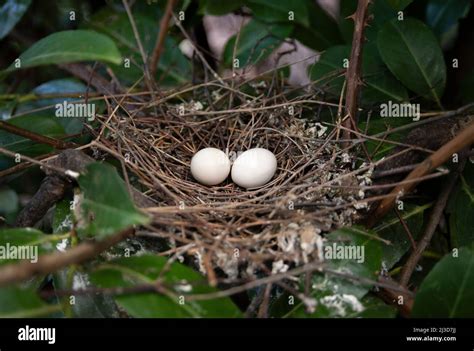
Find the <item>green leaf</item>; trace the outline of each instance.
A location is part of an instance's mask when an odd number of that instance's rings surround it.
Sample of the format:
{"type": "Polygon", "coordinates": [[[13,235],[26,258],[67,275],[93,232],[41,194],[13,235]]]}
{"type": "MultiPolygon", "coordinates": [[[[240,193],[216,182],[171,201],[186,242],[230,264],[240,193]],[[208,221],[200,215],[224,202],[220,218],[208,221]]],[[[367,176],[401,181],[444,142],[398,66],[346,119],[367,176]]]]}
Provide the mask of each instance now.
{"type": "Polygon", "coordinates": [[[48,305],[42,301],[34,290],[30,288],[21,286],[9,286],[0,288],[0,318],[22,318],[48,316],[60,310],[60,305],[48,305]]]}
{"type": "Polygon", "coordinates": [[[50,252],[55,250],[56,245],[62,238],[61,236],[53,235],[47,235],[35,229],[27,228],[14,228],[12,229],[4,229],[0,230],[0,258],[0,265],[8,263],[14,263],[19,262],[21,258],[23,258],[32,262],[36,262],[39,256],[39,255],[50,252]]]}
{"type": "Polygon", "coordinates": [[[55,206],[52,227],[53,233],[63,233],[68,232],[72,229],[73,225],[74,217],[71,207],[71,203],[69,199],[64,199],[64,200],[57,202],[55,206]]]}
{"type": "MultiPolygon", "coordinates": [[[[39,115],[26,115],[9,119],[6,122],[18,127],[43,135],[55,138],[57,138],[64,135],[64,130],[55,117],[39,115]]],[[[32,157],[34,157],[51,152],[53,148],[47,145],[39,144],[28,139],[10,133],[0,129],[0,146],[13,152],[23,154],[32,157]]],[[[0,169],[5,169],[15,164],[14,160],[10,157],[0,155],[0,169]]]]}
{"type": "Polygon", "coordinates": [[[368,294],[361,301],[362,307],[363,305],[363,310],[359,312],[356,312],[347,316],[349,318],[395,318],[398,312],[396,308],[392,306],[386,304],[378,298],[375,297],[368,294]]]}
{"type": "Polygon", "coordinates": [[[342,92],[345,76],[346,67],[345,63],[348,62],[350,54],[350,46],[336,46],[330,48],[322,53],[318,61],[313,65],[309,67],[309,73],[311,80],[316,81],[318,86],[320,87],[330,94],[338,97],[342,92]]]}
{"type": "MultiPolygon", "coordinates": [[[[382,243],[382,264],[383,268],[390,270],[406,253],[410,249],[411,245],[408,235],[405,230],[398,217],[394,214],[375,227],[374,230],[380,237],[390,242],[390,244],[382,243]]],[[[415,240],[416,240],[420,237],[423,226],[423,219],[425,211],[431,207],[431,204],[416,206],[408,204],[405,204],[406,208],[404,210],[400,210],[400,215],[405,222],[415,240]]]]}
{"type": "MultiPolygon", "coordinates": [[[[362,90],[362,103],[368,105],[386,100],[401,101],[408,101],[408,93],[401,83],[390,73],[380,58],[377,48],[374,45],[370,44],[365,47],[363,54],[363,66],[362,68],[365,85],[362,90]]],[[[317,63],[310,67],[310,76],[312,80],[319,82],[327,92],[335,96],[340,96],[345,78],[343,68],[346,61],[350,56],[350,46],[337,46],[329,49],[324,52],[317,63]],[[338,77],[338,74],[343,76],[338,77]]]]}
{"type": "Polygon", "coordinates": [[[386,0],[389,5],[394,9],[398,11],[401,10],[402,10],[407,7],[407,6],[413,2],[413,0],[386,0]]]}
{"type": "MultiPolygon", "coordinates": [[[[66,308],[71,308],[73,318],[116,318],[120,317],[117,307],[112,296],[104,294],[98,293],[96,294],[79,294],[75,295],[75,303],[71,305],[68,296],[63,297],[65,303],[63,305],[65,307],[63,310],[64,314],[67,314],[66,308]]],[[[91,287],[89,275],[86,273],[75,271],[71,275],[70,273],[72,268],[67,268],[53,274],[53,285],[55,290],[65,290],[73,288],[75,290],[86,289],[91,287]]]]}
{"type": "Polygon", "coordinates": [[[400,80],[406,87],[418,94],[430,100],[434,101],[441,107],[441,98],[444,91],[446,80],[446,67],[441,49],[436,38],[428,27],[420,21],[415,19],[406,19],[402,21],[393,20],[384,25],[379,34],[377,40],[379,51],[383,60],[387,65],[396,78],[400,80]]]}
{"type": "Polygon", "coordinates": [[[284,22],[293,21],[301,24],[306,27],[310,27],[309,12],[307,9],[306,5],[310,1],[302,0],[291,2],[284,0],[245,0],[245,4],[252,10],[254,17],[261,21],[269,23],[272,22],[284,22]],[[290,21],[289,17],[291,12],[294,14],[294,19],[290,21]]]}
{"type": "Polygon", "coordinates": [[[4,215],[16,212],[18,210],[19,206],[19,201],[17,193],[13,190],[8,188],[2,188],[4,189],[0,189],[0,215],[4,215]]]}
{"type": "MultiPolygon", "coordinates": [[[[305,24],[300,21],[295,21],[295,27],[292,36],[308,47],[317,51],[321,51],[331,47],[342,43],[343,41],[340,34],[338,26],[335,20],[331,17],[320,7],[313,1],[305,1],[304,4],[309,17],[309,24],[305,24]]],[[[293,6],[295,2],[287,2],[293,6]]]]}
{"type": "MultiPolygon", "coordinates": [[[[8,120],[7,123],[39,134],[55,138],[64,135],[64,130],[54,117],[49,117],[38,115],[39,116],[31,115],[26,115],[13,118],[8,120]]],[[[3,130],[0,130],[0,145],[3,147],[8,149],[13,152],[17,152],[31,156],[37,156],[51,151],[53,149],[50,146],[42,145],[35,143],[30,140],[7,132],[3,130]]]]}
{"type": "MultiPolygon", "coordinates": [[[[113,41],[105,35],[89,30],[69,30],[54,33],[36,42],[19,57],[21,65],[21,69],[44,65],[66,63],[82,61],[101,61],[119,65],[122,61],[121,55],[113,41]]],[[[7,70],[10,72],[16,69],[14,62],[7,70]]]]}
{"type": "Polygon", "coordinates": [[[83,200],[81,201],[82,221],[85,221],[81,229],[83,233],[101,239],[133,225],[147,224],[149,220],[147,216],[136,209],[131,199],[125,184],[113,166],[98,163],[94,163],[87,166],[86,174],[81,176],[77,179],[84,196],[83,200]]]}
{"type": "MultiPolygon", "coordinates": [[[[235,52],[235,58],[239,60],[239,67],[243,67],[249,64],[256,64],[270,55],[291,33],[292,26],[280,24],[264,24],[255,20],[252,20],[243,27],[240,33],[239,40],[235,52]]],[[[231,66],[233,62],[234,47],[237,36],[233,36],[226,44],[223,55],[223,61],[226,66],[231,66]]]]}
{"type": "MultiPolygon", "coordinates": [[[[92,28],[111,37],[115,42],[121,52],[122,52],[124,59],[130,59],[130,68],[121,65],[114,67],[114,71],[119,79],[131,85],[143,77],[143,61],[137,46],[135,37],[128,16],[123,12],[112,12],[109,6],[102,10],[95,13],[90,22],[87,26],[92,28]]],[[[172,36],[168,35],[165,40],[164,49],[160,58],[157,69],[157,80],[160,85],[173,85],[185,83],[189,81],[191,76],[191,66],[190,62],[182,53],[177,42],[172,36]]],[[[149,58],[151,55],[160,29],[156,22],[160,19],[151,9],[147,12],[141,11],[134,11],[134,16],[139,34],[145,51],[149,58]]]]}
{"type": "MultiPolygon", "coordinates": [[[[340,14],[338,23],[339,29],[344,40],[348,44],[352,43],[353,34],[354,26],[354,20],[349,17],[356,12],[358,1],[356,0],[340,0],[340,14]]],[[[366,26],[366,31],[368,28],[366,26]]]]}
{"type": "MultiPolygon", "coordinates": [[[[31,93],[37,95],[59,95],[63,94],[84,93],[88,90],[85,84],[73,79],[56,79],[44,83],[33,89],[31,93]]],[[[80,99],[65,97],[60,98],[47,98],[28,102],[20,105],[17,109],[17,113],[22,113],[36,109],[43,108],[40,115],[51,116],[55,116],[56,110],[55,104],[71,103],[78,102],[80,99]],[[44,109],[49,106],[53,106],[48,109],[44,109]]],[[[62,125],[66,134],[76,134],[81,132],[85,118],[79,117],[75,117],[73,118],[56,118],[59,124],[62,125]]],[[[88,92],[94,92],[90,88],[88,92]]]]}
{"type": "Polygon", "coordinates": [[[149,318],[171,318],[194,317],[206,317],[210,318],[221,317],[238,317],[242,314],[229,298],[225,298],[197,301],[186,301],[186,294],[204,294],[218,291],[206,285],[205,278],[193,270],[179,263],[173,263],[164,270],[167,263],[167,258],[151,255],[144,255],[127,258],[123,258],[101,265],[91,273],[91,281],[96,285],[103,288],[128,287],[145,284],[154,284],[157,278],[161,276],[161,283],[167,286],[170,293],[166,295],[155,293],[130,294],[116,297],[116,302],[129,314],[134,317],[149,318]],[[180,305],[180,296],[184,296],[184,303],[180,305]]]}
{"type": "MultiPolygon", "coordinates": [[[[376,43],[378,33],[385,23],[398,17],[400,11],[404,10],[413,0],[378,0],[371,3],[369,9],[369,13],[371,17],[370,25],[365,28],[365,35],[369,43],[376,43]]],[[[358,0],[341,0],[341,13],[339,23],[340,30],[346,42],[351,44],[352,40],[354,27],[354,23],[353,19],[348,17],[356,13],[358,0]]]]}
{"type": "Polygon", "coordinates": [[[470,246],[474,244],[474,216],[472,215],[474,212],[474,165],[468,162],[458,185],[450,198],[447,210],[450,216],[449,218],[449,222],[451,237],[451,246],[458,248],[464,246],[470,246]]]}
{"type": "Polygon", "coordinates": [[[31,0],[6,0],[0,8],[0,40],[6,36],[14,27],[19,21],[27,10],[31,3],[31,0]]]}
{"type": "Polygon", "coordinates": [[[457,36],[459,24],[459,20],[467,16],[471,6],[471,0],[430,0],[426,8],[426,22],[433,30],[433,31],[438,38],[442,47],[445,48],[451,46],[453,43],[453,39],[457,36]]]}
{"type": "MultiPolygon", "coordinates": [[[[376,280],[381,267],[381,242],[375,233],[356,227],[338,229],[328,235],[323,250],[325,258],[326,268],[334,272],[339,272],[347,277],[340,277],[330,273],[321,274],[315,273],[312,286],[314,290],[312,294],[317,303],[316,311],[309,316],[314,317],[348,317],[363,312],[364,308],[361,300],[367,293],[372,286],[365,279],[376,280]],[[361,257],[348,257],[341,259],[337,258],[329,258],[329,252],[338,252],[332,249],[341,250],[345,248],[360,250],[361,257]],[[347,275],[356,279],[348,279],[347,275]],[[357,279],[364,279],[358,282],[357,279]]],[[[303,304],[299,303],[285,317],[302,317],[307,316],[303,304]]]]}
{"type": "Polygon", "coordinates": [[[200,1],[201,11],[204,15],[205,14],[217,16],[221,16],[234,11],[243,6],[244,0],[223,1],[221,0],[204,0],[200,1]]]}
{"type": "Polygon", "coordinates": [[[454,252],[447,255],[439,261],[426,277],[417,291],[411,317],[434,318],[470,318],[474,317],[474,274],[474,253],[472,249],[462,248],[458,252],[458,257],[453,256],[454,252]]]}

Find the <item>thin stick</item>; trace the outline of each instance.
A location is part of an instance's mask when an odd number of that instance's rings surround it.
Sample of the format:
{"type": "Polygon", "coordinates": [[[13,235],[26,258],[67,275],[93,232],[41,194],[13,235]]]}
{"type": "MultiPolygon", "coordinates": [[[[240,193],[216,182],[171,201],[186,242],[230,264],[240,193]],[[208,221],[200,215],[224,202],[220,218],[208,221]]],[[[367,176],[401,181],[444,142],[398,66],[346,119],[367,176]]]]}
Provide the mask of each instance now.
{"type": "Polygon", "coordinates": [[[456,183],[465,164],[467,158],[463,158],[456,171],[452,172],[450,176],[444,185],[433,208],[427,225],[423,235],[402,269],[400,280],[400,284],[405,287],[407,286],[411,276],[424,251],[429,244],[440,221],[441,217],[453,188],[456,183]]]}
{"type": "Polygon", "coordinates": [[[165,12],[162,18],[161,18],[159,31],[157,39],[152,55],[150,62],[150,72],[152,77],[155,77],[158,64],[162,52],[163,52],[165,40],[170,20],[172,16],[172,12],[174,7],[176,3],[176,0],[168,0],[166,7],[165,12]]]}
{"type": "Polygon", "coordinates": [[[410,182],[412,180],[422,177],[434,170],[445,162],[455,153],[470,145],[474,142],[474,122],[471,122],[465,129],[454,138],[439,149],[433,154],[428,157],[407,176],[404,183],[399,185],[393,189],[389,196],[380,203],[373,216],[369,218],[367,225],[371,227],[392,208],[396,199],[410,192],[417,185],[419,181],[410,182]],[[407,184],[406,181],[410,181],[407,184]]]}
{"type": "Polygon", "coordinates": [[[364,32],[368,19],[368,6],[371,0],[359,0],[356,12],[353,17],[355,24],[352,45],[351,55],[346,75],[347,86],[345,106],[346,112],[349,116],[344,122],[344,127],[348,128],[343,134],[343,139],[350,139],[351,135],[350,130],[356,130],[357,126],[357,121],[358,101],[360,90],[362,83],[361,77],[362,57],[364,37],[364,32]]]}
{"type": "Polygon", "coordinates": [[[48,274],[56,271],[71,264],[78,264],[93,258],[102,252],[127,238],[133,233],[134,229],[126,229],[101,241],[95,242],[84,242],[64,252],[57,252],[50,254],[40,256],[37,262],[24,261],[17,264],[9,264],[5,265],[0,268],[0,286],[16,283],[23,281],[37,275],[48,274]]]}
{"type": "Polygon", "coordinates": [[[32,132],[23,128],[18,127],[0,120],[0,128],[10,133],[21,136],[30,140],[43,144],[51,146],[57,149],[62,149],[73,148],[77,146],[75,143],[67,142],[42,135],[32,132]]]}
{"type": "Polygon", "coordinates": [[[36,164],[42,167],[50,169],[59,173],[67,176],[76,179],[79,177],[79,173],[78,173],[74,171],[58,167],[52,166],[44,162],[39,161],[33,158],[17,153],[15,153],[3,148],[0,148],[0,153],[10,157],[15,158],[19,155],[20,159],[24,159],[29,162],[35,164],[36,164]]]}
{"type": "Polygon", "coordinates": [[[147,56],[144,49],[137,27],[127,0],[122,0],[125,9],[135,37],[143,62],[144,66],[145,80],[147,87],[150,91],[154,91],[153,90],[152,82],[150,72],[148,67],[148,63],[147,56]]]}

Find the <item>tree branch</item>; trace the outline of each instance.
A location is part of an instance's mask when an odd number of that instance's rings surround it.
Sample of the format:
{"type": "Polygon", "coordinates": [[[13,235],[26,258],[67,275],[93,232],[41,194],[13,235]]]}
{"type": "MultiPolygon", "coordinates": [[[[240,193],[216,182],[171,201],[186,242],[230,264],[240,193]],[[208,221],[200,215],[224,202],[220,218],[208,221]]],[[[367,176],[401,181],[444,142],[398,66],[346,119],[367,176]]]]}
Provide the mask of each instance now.
{"type": "Polygon", "coordinates": [[[415,268],[427,246],[428,246],[438,225],[452,190],[464,168],[466,161],[466,157],[462,157],[456,170],[452,173],[450,175],[443,187],[431,212],[429,220],[422,237],[409,257],[402,270],[400,278],[400,284],[405,287],[406,287],[415,268]]]}
{"type": "Polygon", "coordinates": [[[362,84],[361,73],[362,62],[363,44],[365,40],[364,33],[369,17],[368,16],[368,7],[370,3],[370,0],[359,0],[357,9],[355,13],[352,17],[355,21],[351,55],[348,68],[346,74],[346,78],[347,86],[346,91],[345,108],[348,118],[343,122],[343,126],[346,128],[343,133],[343,139],[348,140],[351,138],[351,130],[357,130],[357,119],[358,103],[360,92],[360,88],[362,84]]]}
{"type": "Polygon", "coordinates": [[[26,261],[16,264],[8,264],[0,268],[0,286],[4,286],[8,284],[12,284],[21,282],[37,275],[43,275],[52,273],[62,268],[72,264],[79,264],[95,257],[104,251],[122,241],[133,234],[134,230],[129,228],[107,238],[101,241],[93,242],[84,242],[64,252],[57,252],[47,255],[41,255],[36,263],[26,261]]]}
{"type": "Polygon", "coordinates": [[[0,128],[10,133],[21,136],[28,139],[36,142],[42,144],[48,145],[60,150],[70,148],[77,147],[77,145],[71,142],[64,141],[46,136],[38,134],[3,121],[0,121],[0,128]]]}
{"type": "Polygon", "coordinates": [[[169,25],[170,20],[173,14],[172,12],[174,7],[176,3],[176,0],[168,0],[166,7],[165,12],[162,18],[161,18],[159,31],[157,39],[152,55],[150,62],[150,72],[152,77],[155,77],[158,64],[162,52],[163,52],[165,40],[169,25]]]}
{"type": "Polygon", "coordinates": [[[396,200],[413,190],[419,182],[419,178],[426,175],[444,163],[455,153],[474,143],[474,122],[472,122],[455,137],[427,158],[411,172],[409,174],[403,183],[394,188],[390,194],[379,204],[373,215],[368,218],[367,227],[371,227],[392,208],[396,200]]]}

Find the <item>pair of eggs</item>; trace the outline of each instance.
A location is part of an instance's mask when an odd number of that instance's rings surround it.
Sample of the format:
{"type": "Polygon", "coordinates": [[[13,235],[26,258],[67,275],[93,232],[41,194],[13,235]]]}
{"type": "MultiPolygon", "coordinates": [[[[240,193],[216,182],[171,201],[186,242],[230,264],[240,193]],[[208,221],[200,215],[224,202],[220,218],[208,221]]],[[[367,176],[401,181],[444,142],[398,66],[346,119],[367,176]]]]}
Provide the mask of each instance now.
{"type": "Polygon", "coordinates": [[[276,172],[277,166],[277,161],[275,155],[267,149],[261,148],[254,148],[246,151],[237,157],[232,165],[228,155],[221,150],[214,148],[206,148],[197,152],[193,157],[191,161],[191,172],[194,178],[200,183],[206,185],[216,185],[224,181],[231,172],[232,181],[243,188],[252,188],[261,186],[269,182],[276,172]]]}

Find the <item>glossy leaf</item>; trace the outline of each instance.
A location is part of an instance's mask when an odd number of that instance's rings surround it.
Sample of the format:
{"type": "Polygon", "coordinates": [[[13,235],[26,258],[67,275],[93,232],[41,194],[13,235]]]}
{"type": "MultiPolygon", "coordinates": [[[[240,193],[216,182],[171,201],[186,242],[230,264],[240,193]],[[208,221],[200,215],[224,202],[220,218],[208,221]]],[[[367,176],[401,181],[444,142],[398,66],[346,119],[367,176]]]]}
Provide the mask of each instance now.
{"type": "MultiPolygon", "coordinates": [[[[74,134],[79,133],[82,129],[85,118],[81,117],[67,118],[60,118],[56,117],[56,104],[71,103],[78,102],[80,99],[67,97],[59,97],[57,98],[46,98],[27,102],[20,105],[17,109],[16,113],[26,113],[33,110],[42,108],[42,110],[33,114],[36,116],[42,115],[40,116],[50,117],[56,120],[63,127],[66,134],[74,134]]],[[[84,93],[87,91],[87,87],[82,83],[73,79],[56,79],[43,83],[32,90],[31,93],[37,95],[55,95],[79,93],[84,93]]],[[[98,102],[88,102],[96,106],[98,102]]],[[[90,94],[93,90],[89,89],[90,94]]]]}
{"type": "MultiPolygon", "coordinates": [[[[378,33],[385,23],[398,17],[400,12],[404,10],[413,0],[378,0],[373,2],[369,7],[369,13],[371,17],[370,21],[370,25],[365,28],[365,35],[368,40],[368,43],[376,43],[378,33]]],[[[354,20],[349,17],[356,12],[358,1],[356,0],[341,0],[341,13],[339,21],[339,27],[346,43],[351,44],[353,35],[354,25],[354,20]]]]}
{"type": "MultiPolygon", "coordinates": [[[[377,48],[373,45],[366,45],[363,54],[363,80],[365,84],[362,90],[362,103],[368,105],[388,100],[397,101],[408,101],[408,93],[401,83],[389,72],[379,56],[377,48]]],[[[345,78],[345,71],[350,55],[350,46],[336,46],[325,51],[321,56],[319,61],[310,68],[310,75],[312,80],[317,81],[319,86],[321,86],[332,95],[340,96],[345,78]]]]}
{"type": "Polygon", "coordinates": [[[20,20],[31,4],[31,0],[5,0],[0,8],[0,39],[4,38],[14,27],[20,20]]]}
{"type": "Polygon", "coordinates": [[[9,286],[0,288],[0,318],[17,318],[40,317],[48,316],[55,312],[59,311],[60,306],[56,305],[48,305],[40,299],[35,291],[31,288],[20,286],[9,286]]]}
{"type": "Polygon", "coordinates": [[[13,263],[20,262],[20,257],[32,262],[36,262],[39,257],[39,255],[50,252],[55,250],[56,244],[62,239],[55,235],[47,235],[38,230],[29,228],[14,228],[10,229],[4,229],[0,230],[0,247],[2,247],[1,254],[7,256],[0,259],[0,264],[13,263]]]}
{"type": "MultiPolygon", "coordinates": [[[[64,135],[64,129],[58,122],[56,118],[50,116],[34,115],[26,115],[10,119],[6,122],[15,126],[43,135],[55,138],[57,138],[64,135]]],[[[36,143],[28,139],[0,130],[0,146],[13,152],[22,154],[33,157],[53,151],[51,146],[36,143]]],[[[2,168],[7,168],[15,163],[12,158],[4,156],[0,156],[0,164],[2,168]]]]}
{"type": "Polygon", "coordinates": [[[85,174],[79,177],[78,182],[83,193],[84,197],[81,202],[81,210],[83,223],[81,229],[85,234],[101,239],[133,225],[145,224],[150,220],[147,216],[136,209],[131,199],[125,184],[113,167],[109,165],[97,163],[94,163],[87,166],[85,174]]]}
{"type": "MultiPolygon", "coordinates": [[[[54,33],[40,40],[35,43],[23,53],[19,57],[21,69],[44,65],[66,63],[82,61],[101,61],[119,65],[122,61],[121,55],[113,41],[108,36],[89,30],[69,30],[54,33]]],[[[16,68],[14,62],[6,71],[14,71],[16,68]]]]}
{"type": "Polygon", "coordinates": [[[436,38],[431,31],[425,24],[418,20],[412,19],[406,19],[402,21],[394,20],[387,23],[381,30],[378,36],[378,46],[382,59],[394,75],[398,79],[408,88],[418,94],[430,100],[434,101],[441,107],[441,98],[444,91],[446,80],[446,67],[442,53],[436,38]]]}
{"type": "MultiPolygon", "coordinates": [[[[374,229],[380,237],[390,242],[390,244],[382,243],[382,265],[384,269],[389,270],[407,253],[411,246],[410,240],[408,234],[405,230],[398,217],[394,214],[387,218],[374,229]]],[[[419,206],[409,205],[405,204],[406,208],[399,211],[401,217],[405,222],[415,240],[416,240],[420,237],[423,226],[424,213],[432,206],[430,204],[419,206]]]]}
{"type": "MultiPolygon", "coordinates": [[[[69,313],[75,318],[119,318],[120,314],[112,296],[98,293],[96,294],[79,294],[75,295],[75,303],[71,305],[70,302],[69,296],[63,297],[65,308],[63,310],[64,314],[69,313]],[[65,310],[70,307],[70,312],[65,310]]],[[[75,271],[71,274],[70,268],[54,273],[53,278],[53,285],[55,290],[64,290],[71,289],[78,290],[91,288],[90,278],[87,273],[75,271]]]]}
{"type": "MultiPolygon", "coordinates": [[[[318,5],[313,1],[304,1],[305,10],[308,14],[309,24],[305,24],[300,21],[295,21],[295,24],[292,36],[306,46],[317,51],[321,51],[336,45],[342,44],[343,40],[340,34],[337,22],[332,18],[318,5]]],[[[287,2],[293,6],[297,2],[287,2]]]]}
{"type": "Polygon", "coordinates": [[[245,4],[252,10],[254,17],[266,23],[275,22],[284,22],[293,21],[301,24],[306,27],[310,27],[309,14],[310,14],[305,5],[310,1],[302,0],[292,2],[285,0],[245,0],[245,4]],[[290,19],[290,15],[294,16],[293,20],[290,19]]]}
{"type": "MultiPolygon", "coordinates": [[[[323,250],[325,258],[326,268],[333,272],[338,272],[344,276],[339,276],[330,273],[320,274],[314,274],[312,286],[313,290],[312,296],[316,299],[317,305],[316,311],[309,316],[318,318],[325,317],[348,317],[363,312],[365,308],[361,301],[372,286],[367,280],[375,281],[381,268],[381,243],[375,233],[366,231],[357,227],[339,229],[328,235],[323,250]],[[326,251],[334,247],[354,247],[362,256],[340,259],[328,258],[326,251]]],[[[285,317],[303,317],[308,316],[305,312],[303,304],[299,302],[285,317]]]]}
{"type": "Polygon", "coordinates": [[[16,212],[18,210],[19,206],[19,199],[17,193],[12,189],[6,188],[2,188],[4,189],[0,189],[0,215],[4,215],[16,212]]]}
{"type": "MultiPolygon", "coordinates": [[[[128,67],[123,64],[114,67],[114,71],[121,80],[131,85],[143,77],[143,63],[130,22],[125,12],[112,12],[108,7],[94,14],[91,21],[88,25],[98,31],[107,35],[113,39],[120,50],[123,54],[124,59],[130,60],[128,67]]],[[[157,69],[157,80],[160,85],[171,85],[180,84],[188,82],[191,76],[191,65],[189,60],[180,51],[178,43],[172,36],[168,35],[165,40],[164,47],[157,69]]],[[[157,24],[158,16],[150,8],[149,12],[139,11],[134,11],[134,16],[139,34],[145,51],[150,58],[158,35],[159,27],[157,24]]]]}
{"type": "Polygon", "coordinates": [[[129,287],[146,284],[153,284],[160,275],[162,283],[168,287],[169,292],[166,296],[158,293],[142,293],[130,294],[116,297],[116,302],[133,317],[152,318],[210,317],[237,317],[242,314],[229,298],[225,298],[197,301],[186,301],[186,294],[201,294],[215,292],[216,290],[206,285],[205,278],[193,270],[179,263],[173,263],[162,273],[168,259],[154,255],[144,255],[127,258],[123,258],[101,265],[91,273],[91,281],[97,286],[106,288],[121,287],[129,287]]]}
{"type": "MultiPolygon", "coordinates": [[[[290,25],[276,24],[265,24],[252,19],[251,21],[242,28],[237,46],[235,50],[235,58],[239,60],[239,67],[243,67],[249,64],[256,64],[267,57],[290,35],[292,28],[290,25]]],[[[223,55],[223,61],[226,66],[231,66],[233,62],[234,47],[237,36],[233,36],[226,44],[223,55]]]]}
{"type": "Polygon", "coordinates": [[[474,317],[474,283],[474,253],[472,249],[465,248],[461,248],[455,257],[452,252],[438,262],[426,277],[417,292],[412,312],[412,317],[435,318],[470,318],[474,317]]]}

